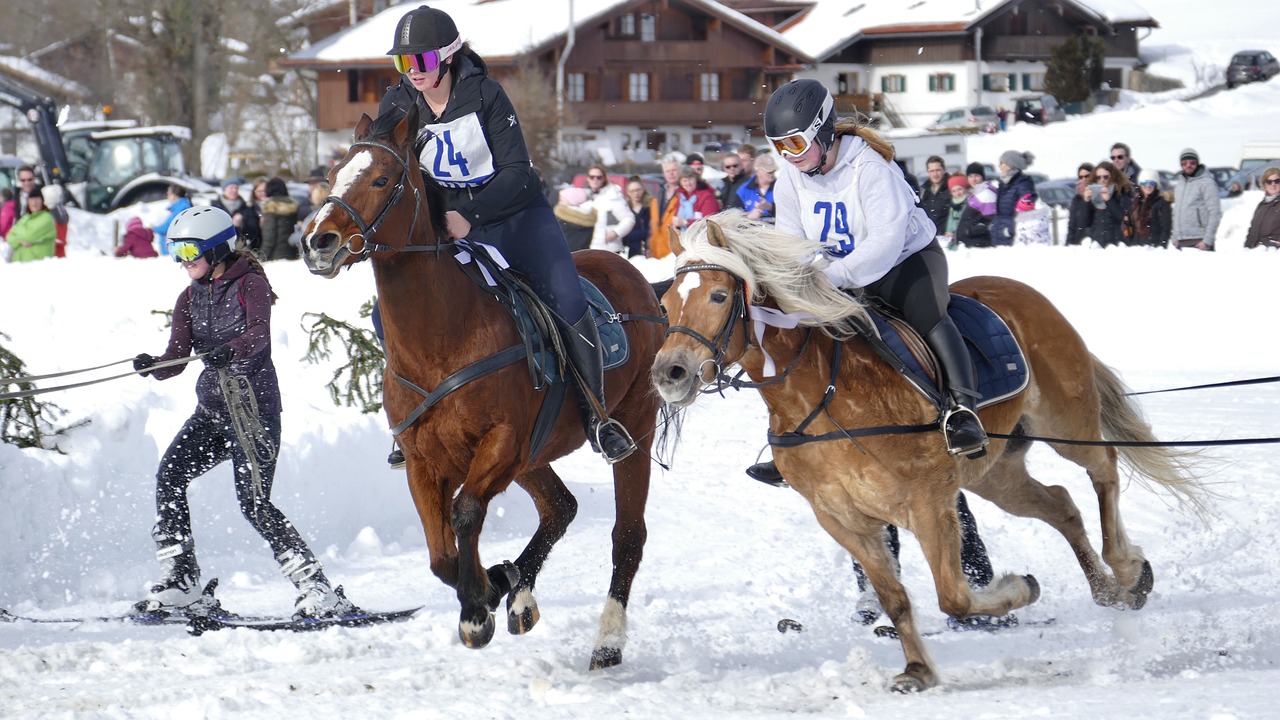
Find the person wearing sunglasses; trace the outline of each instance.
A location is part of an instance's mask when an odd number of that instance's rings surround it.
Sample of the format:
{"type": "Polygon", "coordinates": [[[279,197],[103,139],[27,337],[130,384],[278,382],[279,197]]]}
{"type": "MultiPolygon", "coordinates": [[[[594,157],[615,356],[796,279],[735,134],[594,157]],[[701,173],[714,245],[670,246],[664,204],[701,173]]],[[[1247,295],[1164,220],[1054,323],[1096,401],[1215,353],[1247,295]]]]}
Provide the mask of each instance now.
{"type": "Polygon", "coordinates": [[[1201,165],[1198,153],[1192,148],[1186,148],[1180,154],[1179,160],[1182,171],[1173,179],[1173,223],[1170,244],[1178,249],[1193,248],[1205,251],[1213,251],[1216,233],[1222,217],[1219,189],[1216,182],[1205,166],[1201,165]]]}
{"type": "Polygon", "coordinates": [[[6,238],[9,231],[20,216],[26,212],[27,200],[30,193],[37,185],[37,179],[34,169],[28,165],[22,165],[15,171],[15,192],[13,196],[0,204],[0,239],[6,238]]]}
{"type": "Polygon", "coordinates": [[[1139,174],[1138,191],[1134,196],[1128,215],[1132,231],[1131,244],[1164,248],[1168,246],[1172,223],[1171,206],[1160,190],[1157,173],[1150,170],[1144,170],[1139,174]]]}
{"type": "Polygon", "coordinates": [[[1065,238],[1065,245],[1080,245],[1089,235],[1089,225],[1086,215],[1089,202],[1084,196],[1093,177],[1094,164],[1085,161],[1077,167],[1077,181],[1074,194],[1068,208],[1067,228],[1065,238]]]}
{"type": "Polygon", "coordinates": [[[1245,248],[1254,248],[1260,246],[1272,248],[1280,248],[1280,167],[1270,166],[1264,169],[1260,176],[1260,185],[1264,191],[1264,197],[1255,210],[1246,237],[1245,248]]]}
{"type": "MultiPolygon", "coordinates": [[[[948,404],[941,421],[948,450],[957,457],[979,458],[989,442],[976,413],[974,370],[965,342],[947,312],[949,298],[947,257],[927,212],[916,206],[916,198],[900,167],[893,162],[894,148],[875,131],[853,119],[837,120],[830,90],[814,79],[789,81],[773,93],[764,110],[764,131],[769,144],[783,159],[774,188],[776,229],[812,240],[824,278],[837,288],[859,291],[897,310],[928,344],[940,362],[948,404]]],[[[962,492],[956,499],[963,538],[962,563],[970,583],[980,588],[991,582],[991,565],[962,492]]],[[[867,591],[866,577],[855,560],[854,568],[862,594],[857,611],[862,620],[873,623],[879,611],[875,594],[867,591]]],[[[773,461],[753,465],[747,473],[755,479],[774,484],[784,481],[773,461]]],[[[896,528],[886,527],[886,542],[896,551],[896,528]]]]}
{"type": "Polygon", "coordinates": [[[606,250],[612,252],[621,253],[625,251],[623,239],[635,226],[635,215],[631,212],[621,187],[610,181],[603,165],[593,164],[586,170],[587,200],[580,209],[592,209],[596,212],[590,248],[606,250]]]}
{"type": "Polygon", "coordinates": [[[1084,216],[1084,220],[1088,228],[1088,236],[1096,243],[1103,248],[1128,242],[1124,231],[1128,211],[1132,201],[1132,188],[1126,176],[1108,161],[1101,161],[1094,169],[1092,181],[1085,189],[1084,198],[1087,203],[1084,216]]]}
{"type": "Polygon", "coordinates": [[[1118,141],[1110,149],[1109,159],[1116,169],[1126,176],[1131,186],[1137,186],[1142,168],[1133,160],[1131,151],[1128,145],[1118,141]]]}
{"type": "MultiPolygon", "coordinates": [[[[591,392],[602,406],[605,401],[601,344],[565,236],[534,170],[516,111],[501,85],[489,75],[485,61],[462,38],[452,18],[443,11],[423,5],[403,15],[397,23],[391,49],[387,52],[403,79],[386,92],[378,114],[406,113],[416,107],[421,124],[415,144],[421,171],[444,190],[448,235],[496,247],[513,269],[524,275],[558,321],[569,359],[583,380],[577,402],[589,442],[612,463],[633,453],[636,447],[616,420],[597,416],[582,394],[591,392]]],[[[395,467],[403,455],[397,448],[387,460],[395,467]]]]}
{"type": "Polygon", "coordinates": [[[237,232],[230,215],[219,209],[202,205],[180,212],[168,228],[168,255],[181,266],[191,283],[176,297],[167,351],[157,357],[142,352],[132,362],[138,374],[165,380],[181,374],[188,364],[159,367],[162,362],[188,357],[194,351],[206,365],[196,381],[197,408],[176,435],[161,459],[156,478],[156,522],[152,532],[163,574],[139,606],[149,611],[179,611],[201,601],[200,569],[196,559],[187,489],[196,478],[230,459],[240,512],[269,545],[283,573],[296,586],[295,617],[321,617],[350,612],[354,606],[328,582],[320,563],[296,529],[270,499],[281,436],[281,395],[271,355],[271,307],[276,297],[258,260],[248,251],[234,251],[237,232]],[[239,422],[250,429],[244,442],[233,425],[239,422]]]}

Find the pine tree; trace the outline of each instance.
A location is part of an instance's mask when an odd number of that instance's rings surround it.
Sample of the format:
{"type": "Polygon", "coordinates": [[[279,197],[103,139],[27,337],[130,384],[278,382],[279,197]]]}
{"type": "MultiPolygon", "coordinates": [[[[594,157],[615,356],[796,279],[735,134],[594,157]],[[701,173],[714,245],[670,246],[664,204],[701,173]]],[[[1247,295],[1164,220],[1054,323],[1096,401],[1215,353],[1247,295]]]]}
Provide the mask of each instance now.
{"type": "MultiPolygon", "coordinates": [[[[57,428],[52,424],[56,418],[65,415],[66,411],[52,403],[38,401],[37,396],[0,400],[0,442],[12,444],[20,448],[45,448],[48,441],[66,434],[70,428],[57,428]]],[[[24,361],[0,344],[0,378],[18,378],[28,375],[24,361]]],[[[28,382],[7,384],[0,381],[0,391],[7,392],[32,390],[35,386],[28,382]]],[[[0,333],[0,338],[10,340],[9,336],[0,333]]]]}
{"type": "MultiPolygon", "coordinates": [[[[309,347],[304,359],[314,364],[331,359],[330,345],[335,338],[342,344],[347,362],[335,370],[327,388],[335,405],[357,407],[366,414],[379,412],[382,408],[382,394],[385,357],[375,333],[331,317],[323,313],[304,313],[304,318],[315,318],[308,330],[309,347]]],[[[359,315],[365,319],[371,316],[374,299],[362,305],[359,315]]]]}
{"type": "Polygon", "coordinates": [[[1100,38],[1089,36],[1070,36],[1061,44],[1052,48],[1045,76],[1045,91],[1063,104],[1078,102],[1088,99],[1102,85],[1105,55],[1105,48],[1100,38]]]}

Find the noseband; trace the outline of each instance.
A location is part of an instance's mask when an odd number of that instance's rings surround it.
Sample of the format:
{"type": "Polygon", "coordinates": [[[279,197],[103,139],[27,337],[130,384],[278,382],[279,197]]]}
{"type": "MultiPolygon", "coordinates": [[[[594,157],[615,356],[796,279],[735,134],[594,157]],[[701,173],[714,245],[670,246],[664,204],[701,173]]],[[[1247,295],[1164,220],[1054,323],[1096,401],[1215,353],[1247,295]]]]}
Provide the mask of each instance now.
{"type": "Polygon", "coordinates": [[[687,265],[679,268],[675,272],[676,276],[689,272],[712,271],[724,272],[735,280],[733,303],[723,325],[713,341],[689,327],[681,325],[671,325],[664,334],[664,339],[674,333],[682,333],[691,337],[709,349],[713,357],[702,364],[711,363],[717,377],[723,375],[723,358],[728,349],[735,328],[741,323],[746,341],[750,343],[750,334],[748,328],[747,302],[745,296],[745,284],[743,280],[723,266],[709,263],[687,265]]]}
{"type": "MultiPolygon", "coordinates": [[[[366,222],[360,212],[338,195],[329,195],[320,205],[331,204],[336,205],[346,212],[359,229],[359,233],[349,236],[346,241],[346,250],[361,261],[368,258],[372,252],[387,251],[438,251],[449,244],[421,245],[407,246],[399,248],[372,242],[371,238],[379,229],[403,193],[411,170],[408,158],[402,156],[392,147],[382,143],[370,141],[360,141],[352,144],[349,148],[367,147],[385,151],[397,161],[401,168],[400,176],[387,200],[372,223],[366,222]],[[360,250],[353,247],[356,238],[360,238],[360,250]]],[[[414,210],[412,223],[407,237],[412,238],[418,219],[421,202],[420,194],[416,188],[412,188],[414,193],[414,210]]]]}

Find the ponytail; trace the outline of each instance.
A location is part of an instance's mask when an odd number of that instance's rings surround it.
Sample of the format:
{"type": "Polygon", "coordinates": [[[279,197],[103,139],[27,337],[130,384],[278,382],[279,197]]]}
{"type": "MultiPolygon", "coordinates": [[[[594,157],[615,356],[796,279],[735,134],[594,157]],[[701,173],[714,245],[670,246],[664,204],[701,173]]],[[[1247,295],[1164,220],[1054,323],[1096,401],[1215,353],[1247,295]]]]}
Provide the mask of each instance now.
{"type": "Polygon", "coordinates": [[[837,136],[852,135],[859,137],[888,162],[893,162],[895,155],[895,151],[891,143],[881,136],[875,130],[853,118],[841,118],[836,121],[835,132],[837,136]]]}

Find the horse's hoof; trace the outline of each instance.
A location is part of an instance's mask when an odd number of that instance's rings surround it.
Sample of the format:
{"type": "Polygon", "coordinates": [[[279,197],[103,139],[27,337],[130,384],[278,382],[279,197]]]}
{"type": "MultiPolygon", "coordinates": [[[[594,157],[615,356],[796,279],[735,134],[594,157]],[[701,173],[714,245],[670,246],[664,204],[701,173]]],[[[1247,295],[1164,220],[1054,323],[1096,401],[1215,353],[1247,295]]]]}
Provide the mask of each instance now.
{"type": "Polygon", "coordinates": [[[1029,596],[1028,605],[1035,603],[1040,598],[1041,590],[1039,583],[1033,575],[1028,574],[1023,576],[1024,581],[1026,582],[1028,586],[1029,596]]]}
{"type": "Polygon", "coordinates": [[[891,692],[904,694],[922,692],[929,688],[921,679],[907,673],[903,673],[895,677],[890,687],[891,692]]]}
{"type": "Polygon", "coordinates": [[[1134,586],[1129,590],[1131,596],[1130,605],[1131,609],[1136,610],[1142,609],[1146,604],[1148,597],[1154,586],[1154,575],[1149,561],[1144,560],[1140,574],[1138,579],[1134,586]]]}
{"type": "Polygon", "coordinates": [[[622,663],[622,649],[614,647],[597,647],[593,651],[589,669],[593,671],[616,666],[622,663]]]}
{"type": "Polygon", "coordinates": [[[495,631],[495,622],[492,614],[486,614],[483,622],[479,624],[470,621],[460,620],[458,631],[461,642],[467,647],[473,649],[485,648],[493,638],[495,631]]]}
{"type": "Polygon", "coordinates": [[[540,619],[540,615],[537,604],[530,590],[523,589],[508,596],[507,603],[508,630],[510,634],[519,635],[529,632],[540,619]]]}

